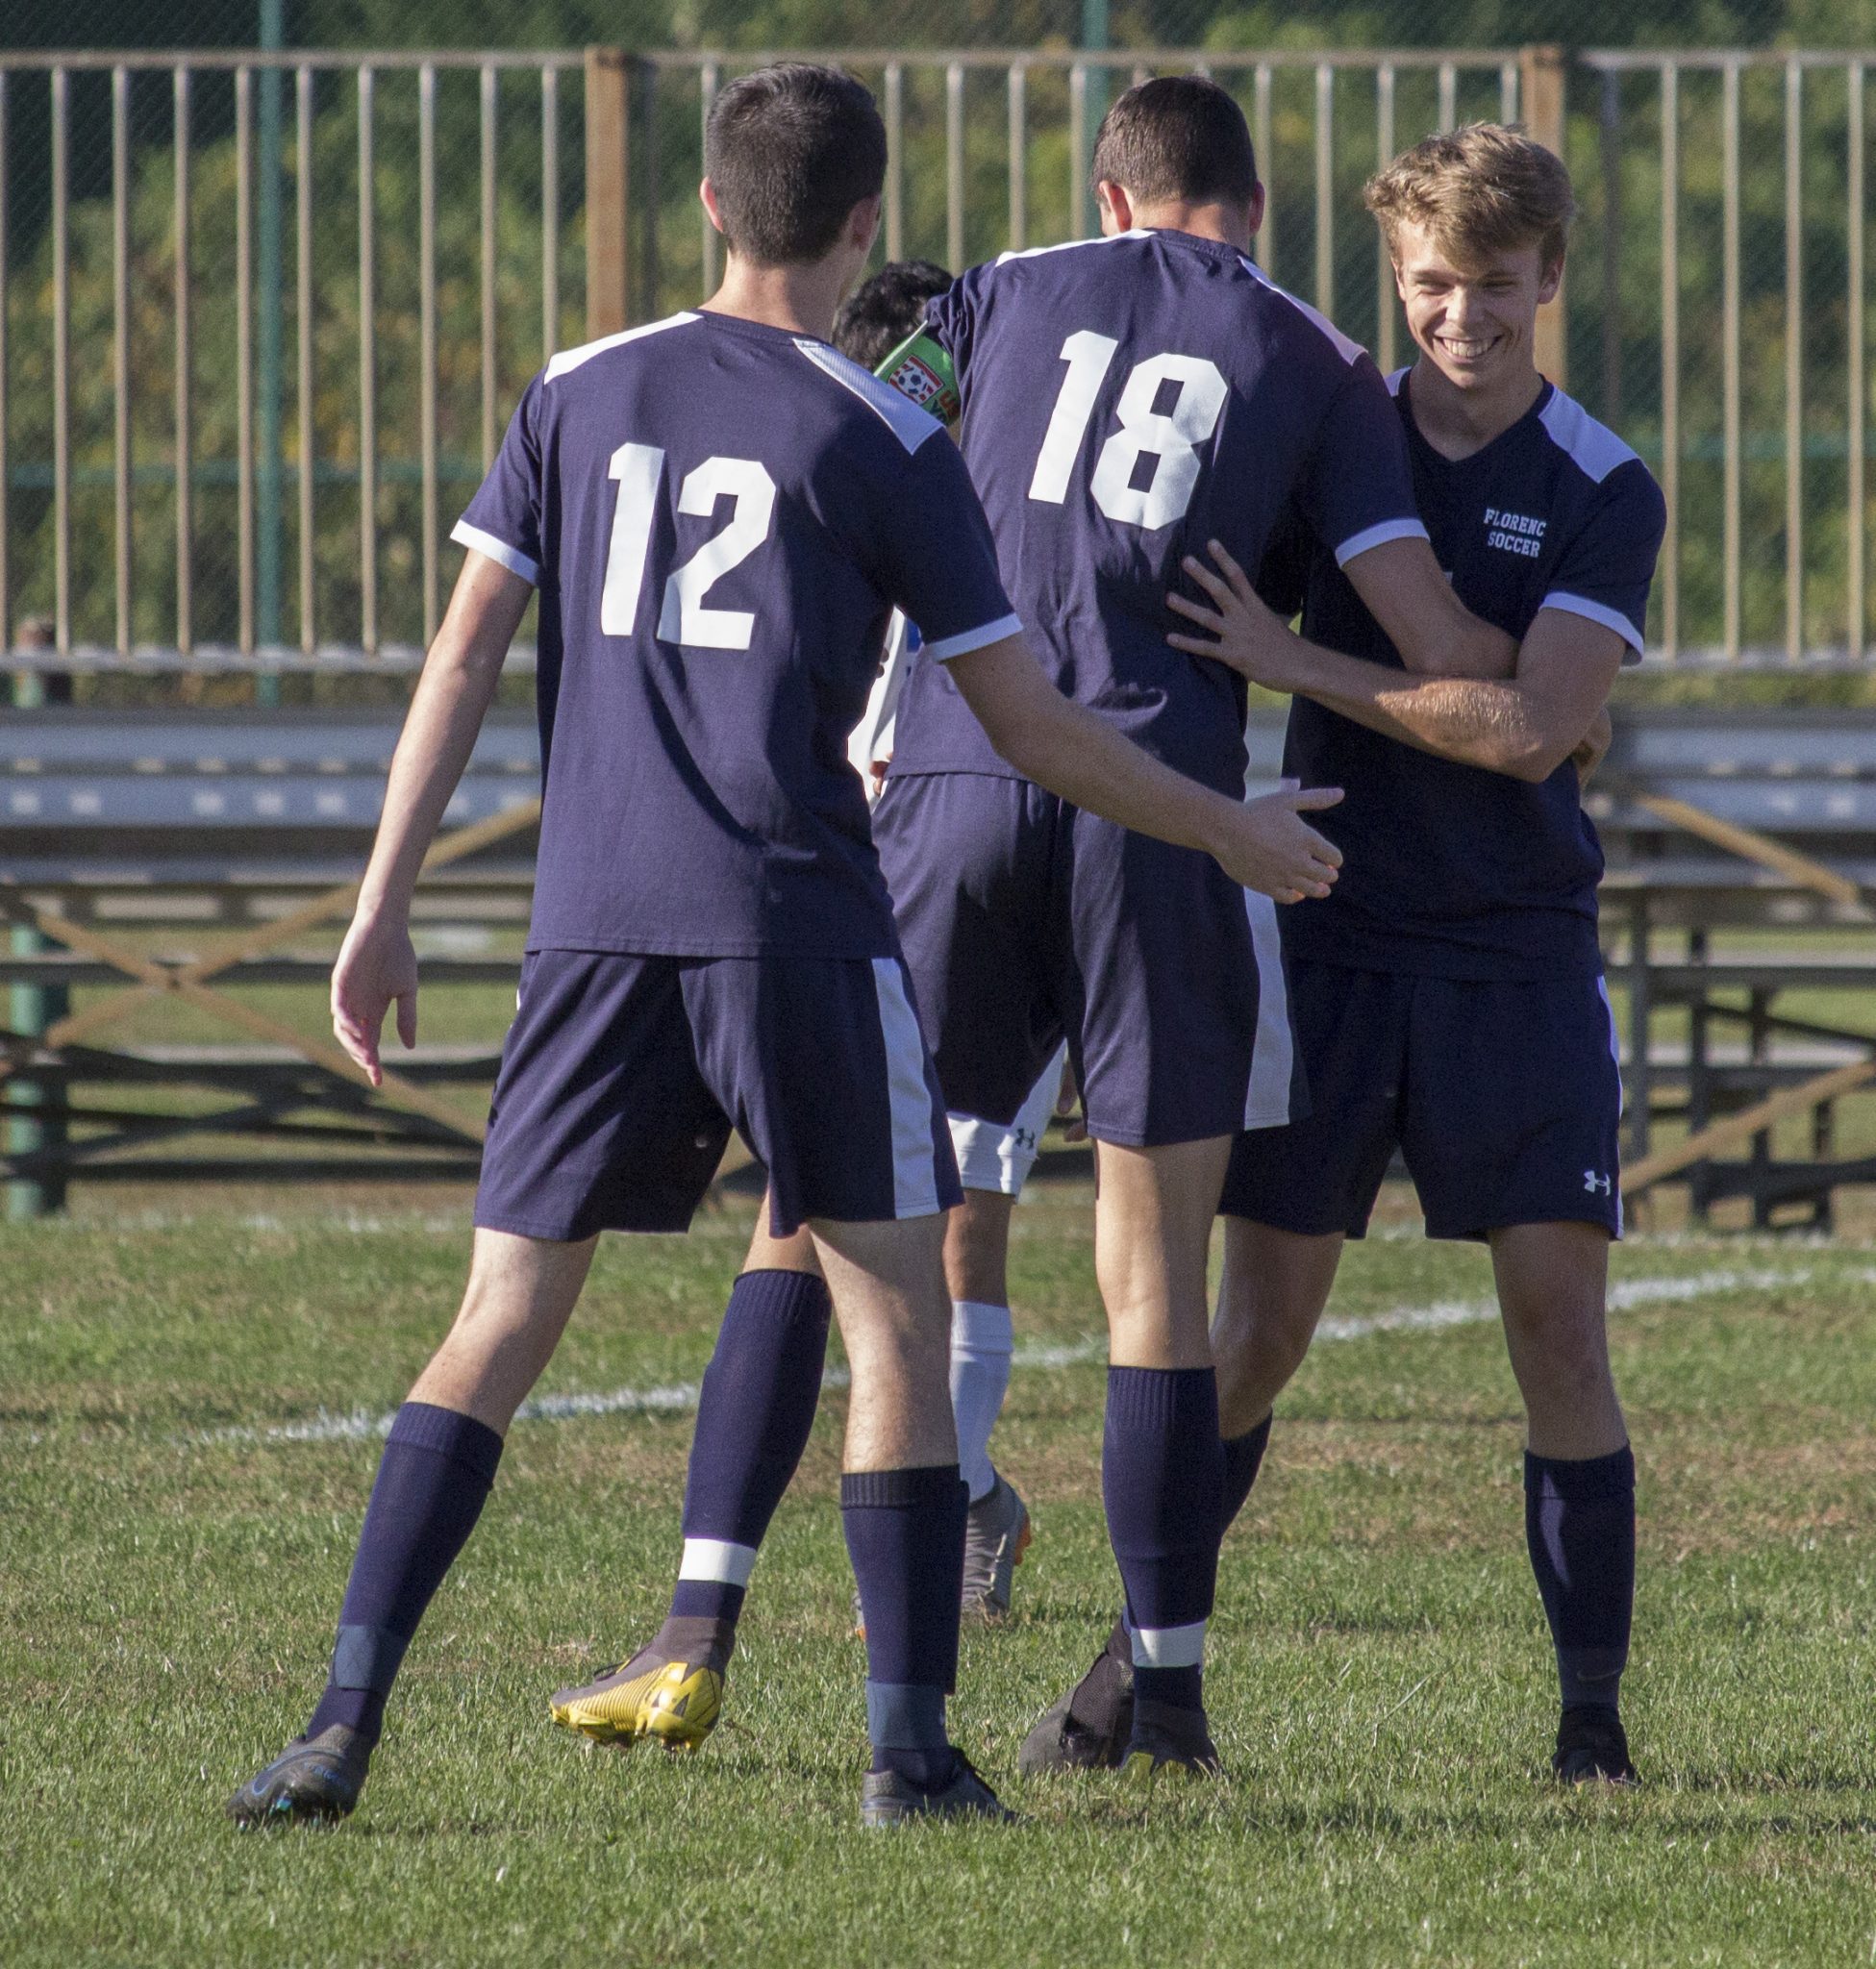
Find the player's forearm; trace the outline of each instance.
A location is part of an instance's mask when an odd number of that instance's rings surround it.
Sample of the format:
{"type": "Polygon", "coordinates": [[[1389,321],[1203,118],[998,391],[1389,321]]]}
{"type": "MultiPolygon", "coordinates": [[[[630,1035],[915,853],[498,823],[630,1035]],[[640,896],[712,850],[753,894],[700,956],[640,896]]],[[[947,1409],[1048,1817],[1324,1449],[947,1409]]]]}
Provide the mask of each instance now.
{"type": "Polygon", "coordinates": [[[1416,620],[1393,638],[1405,669],[1418,677],[1493,681],[1513,678],[1516,673],[1519,646],[1513,637],[1473,614],[1448,589],[1448,606],[1437,621],[1416,620]]]}
{"type": "Polygon", "coordinates": [[[1047,686],[1055,707],[1030,722],[1018,739],[997,749],[1027,778],[1074,806],[1131,830],[1181,846],[1213,851],[1220,837],[1221,826],[1237,803],[1159,761],[1099,715],[1047,686]]]}
{"type": "Polygon", "coordinates": [[[1584,737],[1584,732],[1567,730],[1557,710],[1513,682],[1447,677],[1404,680],[1394,669],[1306,643],[1298,651],[1291,689],[1373,731],[1437,756],[1532,783],[1544,781],[1584,737]]]}
{"type": "Polygon", "coordinates": [[[952,671],[995,749],[1018,773],[1077,807],[1127,828],[1182,846],[1213,851],[1238,804],[1160,762],[1100,716],[1061,693],[1024,651],[1019,661],[1002,665],[992,673],[993,689],[988,689],[966,660],[952,671]]]}
{"type": "Polygon", "coordinates": [[[422,671],[391,763],[381,818],[360,897],[360,915],[405,915],[424,859],[467,762],[497,685],[503,660],[531,593],[528,583],[472,552],[422,671]]]}

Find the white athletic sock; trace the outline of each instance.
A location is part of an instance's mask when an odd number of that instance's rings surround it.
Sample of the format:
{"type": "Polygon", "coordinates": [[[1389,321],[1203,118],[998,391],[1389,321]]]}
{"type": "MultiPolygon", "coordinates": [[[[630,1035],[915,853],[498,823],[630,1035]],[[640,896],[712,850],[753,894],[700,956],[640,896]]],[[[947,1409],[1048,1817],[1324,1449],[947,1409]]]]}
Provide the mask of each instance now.
{"type": "Polygon", "coordinates": [[[1009,1307],[976,1302],[953,1302],[950,1382],[962,1473],[973,1503],[988,1495],[995,1483],[995,1473],[988,1453],[988,1444],[1008,1389],[1013,1342],[1012,1316],[1009,1307]]]}

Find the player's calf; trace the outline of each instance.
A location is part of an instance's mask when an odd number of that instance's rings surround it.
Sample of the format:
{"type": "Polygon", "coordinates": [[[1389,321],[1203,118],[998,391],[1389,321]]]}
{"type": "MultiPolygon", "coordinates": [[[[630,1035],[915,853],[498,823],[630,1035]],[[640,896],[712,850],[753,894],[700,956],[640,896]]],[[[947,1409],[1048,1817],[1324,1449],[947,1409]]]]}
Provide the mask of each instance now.
{"type": "Polygon", "coordinates": [[[748,1583],[765,1532],[805,1449],[818,1402],[829,1328],[830,1295],[818,1272],[783,1268],[746,1270],[737,1281],[702,1386],[683,1513],[683,1552],[667,1615],[657,1636],[632,1657],[586,1683],[555,1692],[549,1706],[554,1721],[595,1741],[622,1746],[652,1739],[674,1751],[698,1749],[718,1721],[724,1682],[748,1583]]]}

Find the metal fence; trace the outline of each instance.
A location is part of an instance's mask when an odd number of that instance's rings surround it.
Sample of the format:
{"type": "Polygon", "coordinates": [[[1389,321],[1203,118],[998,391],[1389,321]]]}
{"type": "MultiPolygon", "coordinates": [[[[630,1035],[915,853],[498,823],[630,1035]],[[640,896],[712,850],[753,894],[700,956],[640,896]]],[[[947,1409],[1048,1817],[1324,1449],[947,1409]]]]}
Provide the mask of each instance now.
{"type": "MultiPolygon", "coordinates": [[[[493,454],[507,409],[543,357],[568,342],[696,301],[718,274],[717,242],[695,205],[702,121],[721,82],[762,55],[571,53],[0,54],[0,624],[50,617],[48,661],[78,667],[404,668],[434,632],[451,562],[446,528],[493,454]]],[[[1202,67],[1242,97],[1271,197],[1259,253],[1273,273],[1395,363],[1407,349],[1387,264],[1359,201],[1363,178],[1403,143],[1468,117],[1520,115],[1570,158],[1585,209],[1563,303],[1543,332],[1545,365],[1640,449],[1662,476],[1673,515],[1650,628],[1659,660],[1820,666],[1863,661],[1866,646],[1865,56],[1498,50],[1242,54],[1215,49],[1122,53],[843,53],[878,91],[889,133],[884,254],[923,253],[951,264],[1092,229],[1086,159],[1106,100],[1136,76],[1202,67]]]]}

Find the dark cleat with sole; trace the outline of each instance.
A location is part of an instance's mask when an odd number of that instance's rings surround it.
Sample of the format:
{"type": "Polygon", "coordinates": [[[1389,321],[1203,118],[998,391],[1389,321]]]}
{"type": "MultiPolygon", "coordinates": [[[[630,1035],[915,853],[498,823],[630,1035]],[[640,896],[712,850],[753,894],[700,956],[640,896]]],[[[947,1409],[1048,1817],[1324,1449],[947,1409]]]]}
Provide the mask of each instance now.
{"type": "Polygon", "coordinates": [[[1135,1702],[1132,1734],[1124,1756],[1123,1775],[1130,1783],[1150,1782],[1163,1771],[1189,1777],[1213,1779],[1222,1776],[1222,1767],[1203,1709],[1181,1708],[1165,1703],[1135,1702]]]}
{"type": "Polygon", "coordinates": [[[1041,1717],[1027,1735],[1019,1753],[1018,1769],[1024,1778],[1067,1771],[1118,1768],[1124,1759],[1134,1728],[1134,1677],[1131,1648],[1124,1622],[1117,1621],[1101,1655],[1083,1678],[1041,1717]]]}
{"type": "Polygon", "coordinates": [[[891,1827],[926,1818],[981,1818],[999,1823],[1016,1823],[1019,1816],[1005,1806],[962,1752],[954,1751],[955,1762],[947,1782],[923,1789],[896,1772],[869,1773],[863,1782],[860,1822],[866,1828],[891,1827]]]}
{"type": "Polygon", "coordinates": [[[1638,1788],[1639,1781],[1630,1757],[1625,1732],[1616,1708],[1586,1704],[1563,1709],[1551,1766],[1554,1779],[1564,1784],[1605,1783],[1623,1788],[1638,1788]]]}
{"type": "Polygon", "coordinates": [[[227,1813],[242,1830],[305,1823],[334,1823],[353,1811],[365,1782],[372,1746],[358,1732],[343,1725],[333,1725],[313,1739],[298,1738],[278,1757],[241,1786],[228,1802],[227,1813]]]}

